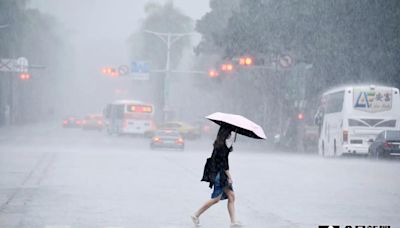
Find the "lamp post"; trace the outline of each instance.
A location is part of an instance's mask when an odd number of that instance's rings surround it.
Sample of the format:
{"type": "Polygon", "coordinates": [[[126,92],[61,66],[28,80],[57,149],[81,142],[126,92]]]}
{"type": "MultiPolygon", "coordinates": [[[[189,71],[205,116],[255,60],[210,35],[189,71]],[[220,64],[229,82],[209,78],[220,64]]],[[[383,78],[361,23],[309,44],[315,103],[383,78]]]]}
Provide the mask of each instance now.
{"type": "Polygon", "coordinates": [[[171,46],[183,37],[192,35],[195,33],[162,33],[149,30],[144,30],[144,32],[151,34],[157,37],[164,42],[164,43],[167,47],[166,60],[166,66],[164,71],[165,73],[165,78],[163,84],[163,118],[162,118],[165,122],[168,118],[167,115],[169,107],[168,99],[169,95],[169,80],[171,72],[170,61],[171,46]]]}

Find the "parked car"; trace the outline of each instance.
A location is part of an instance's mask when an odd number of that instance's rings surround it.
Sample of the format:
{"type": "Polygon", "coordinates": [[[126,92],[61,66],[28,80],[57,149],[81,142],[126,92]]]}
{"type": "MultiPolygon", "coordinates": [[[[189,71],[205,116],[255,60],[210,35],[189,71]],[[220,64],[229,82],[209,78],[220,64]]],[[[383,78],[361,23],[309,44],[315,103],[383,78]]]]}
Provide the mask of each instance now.
{"type": "Polygon", "coordinates": [[[371,145],[369,146],[368,153],[369,157],[379,159],[379,158],[383,158],[400,157],[400,130],[385,130],[378,134],[375,139],[370,141],[371,145]]]}
{"type": "Polygon", "coordinates": [[[154,136],[151,138],[150,147],[151,149],[162,148],[170,148],[184,150],[185,143],[183,138],[179,131],[173,130],[158,130],[154,132],[154,136]]]}
{"type": "Polygon", "coordinates": [[[104,126],[104,120],[102,115],[98,114],[92,114],[94,115],[89,115],[84,118],[82,122],[82,129],[85,130],[96,130],[100,131],[103,130],[104,126]]]}
{"type": "Polygon", "coordinates": [[[82,125],[82,120],[79,118],[75,116],[68,116],[70,117],[66,117],[63,121],[63,127],[66,128],[80,128],[82,125]]]}

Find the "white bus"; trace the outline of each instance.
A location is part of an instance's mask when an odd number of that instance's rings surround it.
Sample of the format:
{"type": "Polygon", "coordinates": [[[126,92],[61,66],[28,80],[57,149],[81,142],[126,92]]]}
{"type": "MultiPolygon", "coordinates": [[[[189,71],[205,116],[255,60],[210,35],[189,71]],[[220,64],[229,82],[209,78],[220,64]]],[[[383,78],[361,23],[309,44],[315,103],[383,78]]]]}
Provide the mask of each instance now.
{"type": "Polygon", "coordinates": [[[321,156],[339,156],[345,154],[354,154],[367,155],[369,146],[370,140],[374,140],[377,134],[386,129],[400,129],[400,108],[399,89],[391,87],[379,86],[370,85],[372,86],[349,86],[333,89],[324,93],[321,99],[321,103],[315,118],[316,125],[319,125],[319,134],[318,151],[321,156]]]}
{"type": "Polygon", "coordinates": [[[117,100],[108,105],[104,111],[104,114],[106,121],[107,132],[111,134],[143,134],[155,128],[154,119],[154,109],[153,105],[144,103],[139,101],[131,100],[117,100]]]}

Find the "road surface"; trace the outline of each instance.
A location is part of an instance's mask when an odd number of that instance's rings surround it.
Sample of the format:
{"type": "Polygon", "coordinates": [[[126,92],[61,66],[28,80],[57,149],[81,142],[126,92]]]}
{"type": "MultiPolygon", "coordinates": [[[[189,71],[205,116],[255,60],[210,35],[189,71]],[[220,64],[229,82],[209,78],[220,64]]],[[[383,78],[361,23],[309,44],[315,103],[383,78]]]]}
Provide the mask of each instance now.
{"type": "MultiPolygon", "coordinates": [[[[109,136],[102,132],[65,129],[56,124],[37,124],[25,127],[0,128],[0,227],[74,228],[133,227],[169,228],[178,227],[194,227],[189,216],[210,197],[211,191],[206,183],[200,181],[205,160],[211,154],[212,138],[187,142],[185,152],[168,150],[154,151],[149,150],[149,140],[139,137],[125,137],[109,136]]],[[[400,162],[382,161],[372,161],[360,158],[346,159],[329,159],[310,154],[282,153],[272,150],[264,142],[253,140],[240,140],[234,146],[234,151],[230,156],[230,166],[236,194],[237,216],[246,227],[268,227],[307,228],[322,225],[389,225],[400,228],[400,162]]],[[[204,214],[200,219],[203,227],[229,227],[229,219],[225,201],[221,201],[204,214]]]]}

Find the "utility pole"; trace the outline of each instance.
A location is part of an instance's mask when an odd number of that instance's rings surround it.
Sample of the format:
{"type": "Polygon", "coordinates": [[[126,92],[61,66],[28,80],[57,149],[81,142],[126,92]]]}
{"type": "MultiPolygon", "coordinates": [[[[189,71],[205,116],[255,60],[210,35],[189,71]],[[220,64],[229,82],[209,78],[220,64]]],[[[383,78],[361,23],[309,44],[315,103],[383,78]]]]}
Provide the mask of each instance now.
{"type": "Polygon", "coordinates": [[[195,33],[162,33],[148,30],[144,30],[144,32],[154,35],[164,42],[165,43],[167,47],[166,60],[166,65],[165,70],[163,70],[165,73],[165,77],[163,83],[163,105],[162,109],[163,113],[163,121],[165,121],[169,118],[168,114],[170,106],[169,105],[169,82],[171,73],[170,60],[170,54],[172,45],[177,42],[177,41],[183,37],[192,35],[195,33]]]}

